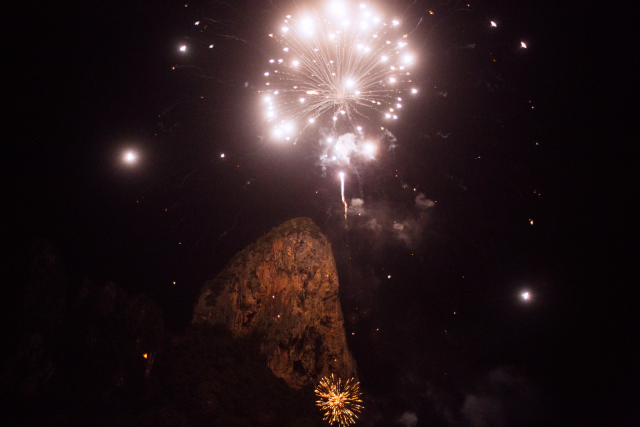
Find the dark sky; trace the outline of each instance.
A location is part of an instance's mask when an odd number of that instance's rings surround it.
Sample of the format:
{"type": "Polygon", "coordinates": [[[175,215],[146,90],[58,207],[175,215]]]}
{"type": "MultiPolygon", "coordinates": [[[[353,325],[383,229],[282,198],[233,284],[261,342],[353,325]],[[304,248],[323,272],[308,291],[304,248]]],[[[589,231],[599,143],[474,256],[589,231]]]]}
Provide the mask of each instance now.
{"type": "MultiPolygon", "coordinates": [[[[633,51],[624,10],[603,10],[588,4],[527,1],[463,3],[417,1],[405,16],[415,22],[429,10],[413,39],[424,61],[415,73],[423,89],[396,127],[390,127],[398,146],[372,164],[347,173],[346,198],[363,197],[367,219],[408,221],[413,227],[407,243],[390,228],[373,234],[360,219],[352,218],[345,233],[336,171],[322,174],[311,137],[295,146],[276,145],[257,137],[264,133],[256,108],[257,88],[272,46],[266,36],[281,14],[270,1],[159,3],[153,1],[22,5],[11,13],[11,35],[4,40],[11,59],[4,62],[12,77],[5,79],[5,187],[4,267],[19,284],[30,243],[38,237],[50,238],[63,255],[70,276],[114,281],[131,293],[144,292],[164,309],[166,328],[178,332],[188,326],[193,303],[204,280],[214,276],[233,254],[287,218],[310,215],[331,240],[337,260],[349,343],[359,364],[362,384],[390,419],[412,411],[421,425],[478,425],[478,413],[486,414],[487,425],[537,425],[638,425],[640,361],[637,320],[637,177],[631,175],[634,139],[624,134],[631,119],[637,120],[637,83],[628,79],[633,51]],[[210,18],[223,22],[223,31],[199,33],[193,22],[210,18]],[[437,204],[425,213],[415,209],[415,196],[421,192],[437,204]],[[121,164],[125,149],[134,149],[141,157],[134,166],[121,164]],[[533,299],[525,304],[518,295],[527,288],[533,299]],[[189,56],[177,51],[183,42],[189,45],[189,56]],[[495,31],[486,26],[490,19],[500,23],[495,31]]],[[[9,322],[24,288],[9,282],[3,304],[4,322],[9,322]]],[[[410,2],[398,2],[395,7],[402,12],[410,2]]]]}

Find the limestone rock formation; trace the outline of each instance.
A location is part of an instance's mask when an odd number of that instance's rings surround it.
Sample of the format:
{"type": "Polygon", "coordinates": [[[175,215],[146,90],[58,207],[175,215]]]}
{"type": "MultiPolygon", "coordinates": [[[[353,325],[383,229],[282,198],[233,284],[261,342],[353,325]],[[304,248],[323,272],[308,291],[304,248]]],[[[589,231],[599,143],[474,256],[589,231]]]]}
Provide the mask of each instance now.
{"type": "Polygon", "coordinates": [[[323,376],[333,373],[348,379],[356,375],[355,362],[347,346],[338,294],[338,277],[330,243],[310,218],[296,218],[282,224],[236,255],[216,278],[205,283],[195,307],[192,323],[226,324],[235,335],[256,334],[261,342],[261,353],[265,355],[271,370],[293,387],[313,385],[323,376]]]}

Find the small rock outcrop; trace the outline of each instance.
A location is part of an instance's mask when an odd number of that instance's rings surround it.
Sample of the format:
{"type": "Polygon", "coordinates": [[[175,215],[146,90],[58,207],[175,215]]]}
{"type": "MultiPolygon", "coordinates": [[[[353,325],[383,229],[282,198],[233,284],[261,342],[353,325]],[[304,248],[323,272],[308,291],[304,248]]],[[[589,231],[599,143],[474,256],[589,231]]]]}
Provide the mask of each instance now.
{"type": "Polygon", "coordinates": [[[295,388],[315,384],[321,377],[334,373],[344,378],[356,376],[356,364],[347,346],[338,292],[338,277],[330,243],[311,218],[296,218],[282,224],[235,256],[215,279],[206,282],[196,304],[192,323],[225,324],[236,336],[255,334],[260,340],[260,349],[273,373],[295,388]]]}

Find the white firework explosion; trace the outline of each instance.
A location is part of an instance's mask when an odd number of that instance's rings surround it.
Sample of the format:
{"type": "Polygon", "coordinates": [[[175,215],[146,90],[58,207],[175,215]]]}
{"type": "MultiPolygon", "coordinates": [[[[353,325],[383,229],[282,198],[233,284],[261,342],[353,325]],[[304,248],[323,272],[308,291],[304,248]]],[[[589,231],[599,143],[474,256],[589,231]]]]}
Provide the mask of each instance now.
{"type": "Polygon", "coordinates": [[[378,125],[397,119],[403,105],[403,95],[416,92],[409,69],[416,59],[408,50],[407,43],[408,34],[402,32],[400,22],[386,17],[365,4],[347,6],[343,3],[335,2],[327,5],[323,13],[316,10],[296,16],[287,15],[278,33],[269,34],[282,45],[281,55],[269,60],[269,67],[265,73],[265,89],[261,91],[267,120],[273,124],[272,135],[275,139],[295,140],[308,127],[315,123],[330,124],[335,135],[340,121],[355,129],[365,122],[378,125]]]}

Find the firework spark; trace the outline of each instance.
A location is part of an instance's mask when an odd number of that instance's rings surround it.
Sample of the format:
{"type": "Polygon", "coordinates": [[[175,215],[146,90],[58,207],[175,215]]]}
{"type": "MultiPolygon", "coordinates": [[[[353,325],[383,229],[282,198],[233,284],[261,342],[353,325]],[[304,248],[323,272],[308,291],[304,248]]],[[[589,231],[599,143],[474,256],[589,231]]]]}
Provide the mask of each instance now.
{"type": "Polygon", "coordinates": [[[359,383],[351,379],[344,382],[332,374],[330,377],[324,377],[316,387],[315,392],[320,399],[317,403],[321,410],[325,411],[324,420],[328,420],[329,424],[337,422],[340,427],[347,426],[354,423],[358,413],[363,409],[360,398],[359,383]]]}
{"type": "Polygon", "coordinates": [[[340,3],[332,3],[325,13],[316,11],[294,17],[287,15],[278,33],[270,34],[282,47],[281,53],[269,60],[269,66],[264,72],[265,88],[262,92],[268,121],[274,124],[272,136],[277,139],[297,140],[297,136],[313,123],[329,124],[334,130],[343,123],[355,129],[360,121],[373,123],[396,120],[402,105],[402,94],[407,93],[417,94],[409,69],[416,57],[408,51],[407,34],[402,34],[400,21],[385,22],[385,16],[364,5],[350,6],[340,3]]]}

